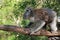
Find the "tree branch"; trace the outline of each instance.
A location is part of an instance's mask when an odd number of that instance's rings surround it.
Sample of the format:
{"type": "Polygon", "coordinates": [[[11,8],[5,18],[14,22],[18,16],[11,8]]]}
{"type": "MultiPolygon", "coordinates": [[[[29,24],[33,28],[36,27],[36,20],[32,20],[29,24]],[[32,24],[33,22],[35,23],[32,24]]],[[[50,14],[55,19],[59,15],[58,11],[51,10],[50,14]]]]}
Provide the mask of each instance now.
{"type": "Polygon", "coordinates": [[[46,30],[40,30],[37,32],[33,34],[30,34],[30,29],[28,28],[22,28],[17,26],[9,25],[0,25],[0,30],[8,31],[11,32],[9,31],[14,32],[25,34],[29,35],[42,36],[60,36],[60,32],[59,30],[57,34],[53,34],[50,32],[46,30]]]}

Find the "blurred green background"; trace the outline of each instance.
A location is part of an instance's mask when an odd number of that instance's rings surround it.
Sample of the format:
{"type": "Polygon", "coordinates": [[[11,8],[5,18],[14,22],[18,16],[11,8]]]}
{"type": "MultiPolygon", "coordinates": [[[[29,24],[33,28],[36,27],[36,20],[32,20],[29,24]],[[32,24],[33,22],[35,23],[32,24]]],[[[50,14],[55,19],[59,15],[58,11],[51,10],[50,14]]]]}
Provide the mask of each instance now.
{"type": "MultiPolygon", "coordinates": [[[[15,25],[23,27],[27,25],[28,23],[28,21],[24,22],[22,17],[23,17],[24,12],[26,7],[30,6],[34,8],[50,8],[57,12],[57,15],[60,16],[60,10],[59,12],[60,8],[60,0],[0,0],[0,24],[3,25],[15,25]]],[[[8,32],[0,30],[0,40],[48,40],[48,37],[44,36],[33,36],[25,35],[14,32],[8,32]]]]}

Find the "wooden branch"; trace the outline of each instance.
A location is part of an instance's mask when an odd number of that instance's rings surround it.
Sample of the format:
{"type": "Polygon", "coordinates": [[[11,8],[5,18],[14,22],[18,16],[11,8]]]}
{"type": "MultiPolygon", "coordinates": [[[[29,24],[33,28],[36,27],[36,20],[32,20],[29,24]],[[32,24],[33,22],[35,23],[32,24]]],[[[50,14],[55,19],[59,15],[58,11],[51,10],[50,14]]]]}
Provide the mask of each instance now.
{"type": "Polygon", "coordinates": [[[8,31],[11,32],[9,31],[14,32],[25,34],[29,35],[42,36],[60,36],[60,32],[59,30],[57,34],[53,34],[50,32],[46,30],[41,30],[36,33],[32,34],[30,34],[30,29],[28,28],[22,28],[17,26],[9,25],[0,25],[0,30],[8,31]]]}

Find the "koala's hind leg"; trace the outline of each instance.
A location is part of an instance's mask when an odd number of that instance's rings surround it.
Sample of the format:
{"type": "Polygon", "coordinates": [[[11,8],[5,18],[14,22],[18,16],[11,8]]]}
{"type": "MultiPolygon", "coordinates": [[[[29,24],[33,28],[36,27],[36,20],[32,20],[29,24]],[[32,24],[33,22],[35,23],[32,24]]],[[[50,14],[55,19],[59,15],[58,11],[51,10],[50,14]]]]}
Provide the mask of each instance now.
{"type": "Polygon", "coordinates": [[[52,32],[53,33],[57,32],[58,28],[57,30],[57,17],[54,17],[53,21],[50,23],[50,25],[52,32]]]}

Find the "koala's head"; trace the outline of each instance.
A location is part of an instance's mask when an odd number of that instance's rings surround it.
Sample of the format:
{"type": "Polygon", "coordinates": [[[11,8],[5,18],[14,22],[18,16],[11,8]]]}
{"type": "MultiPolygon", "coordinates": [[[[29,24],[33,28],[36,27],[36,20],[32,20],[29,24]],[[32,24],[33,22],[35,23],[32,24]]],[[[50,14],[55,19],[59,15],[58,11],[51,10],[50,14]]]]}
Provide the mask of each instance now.
{"type": "Polygon", "coordinates": [[[29,7],[28,7],[25,12],[23,16],[23,19],[27,19],[31,21],[34,21],[33,9],[29,7]]]}

